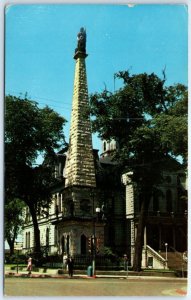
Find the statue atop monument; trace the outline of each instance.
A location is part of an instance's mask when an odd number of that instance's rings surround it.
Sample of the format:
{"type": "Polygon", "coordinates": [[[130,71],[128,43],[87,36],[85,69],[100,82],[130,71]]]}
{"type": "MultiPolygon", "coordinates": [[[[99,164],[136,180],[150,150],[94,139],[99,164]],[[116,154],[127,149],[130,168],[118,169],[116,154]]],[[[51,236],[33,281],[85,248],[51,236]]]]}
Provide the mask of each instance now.
{"type": "Polygon", "coordinates": [[[82,27],[80,30],[80,31],[77,36],[77,48],[75,49],[75,53],[79,52],[77,51],[81,52],[86,53],[86,30],[82,27]]]}

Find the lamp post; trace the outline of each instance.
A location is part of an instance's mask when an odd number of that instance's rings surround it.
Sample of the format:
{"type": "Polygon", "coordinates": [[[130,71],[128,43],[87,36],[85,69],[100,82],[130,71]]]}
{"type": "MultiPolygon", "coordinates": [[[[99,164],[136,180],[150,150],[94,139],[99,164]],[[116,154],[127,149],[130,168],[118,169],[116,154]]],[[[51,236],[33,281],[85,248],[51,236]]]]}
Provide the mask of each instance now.
{"type": "Polygon", "coordinates": [[[168,243],[165,243],[166,255],[166,268],[168,268],[168,260],[167,253],[168,247],[168,243]]]}
{"type": "MultiPolygon", "coordinates": [[[[96,250],[96,221],[93,215],[93,232],[92,245],[93,249],[91,250],[93,250],[92,257],[93,255],[92,262],[92,276],[95,276],[95,266],[96,250]]],[[[95,212],[96,210],[97,217],[100,212],[101,211],[99,207],[96,207],[95,212]]]]}

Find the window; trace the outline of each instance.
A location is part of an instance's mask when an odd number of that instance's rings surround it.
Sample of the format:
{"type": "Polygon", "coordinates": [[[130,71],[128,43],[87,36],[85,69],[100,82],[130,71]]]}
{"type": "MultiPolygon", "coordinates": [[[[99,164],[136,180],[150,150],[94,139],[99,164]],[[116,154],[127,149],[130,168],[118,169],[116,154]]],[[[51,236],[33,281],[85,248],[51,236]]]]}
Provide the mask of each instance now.
{"type": "MultiPolygon", "coordinates": [[[[64,253],[66,249],[65,248],[65,240],[64,236],[62,236],[61,243],[62,251],[62,255],[64,253]]],[[[68,252],[67,251],[67,253],[68,253],[68,252]]]]}
{"type": "Polygon", "coordinates": [[[25,212],[26,210],[26,217],[25,221],[27,224],[30,220],[30,216],[29,207],[26,207],[25,212]]]}
{"type": "Polygon", "coordinates": [[[46,231],[46,245],[48,248],[49,244],[49,228],[47,228],[46,231]]]}
{"type": "Polygon", "coordinates": [[[58,235],[57,226],[55,226],[54,231],[54,242],[56,246],[58,242],[58,235]]]}
{"type": "Polygon", "coordinates": [[[61,210],[61,206],[62,198],[62,194],[59,193],[58,196],[58,211],[60,214],[61,210]]]}
{"type": "Polygon", "coordinates": [[[67,236],[67,242],[66,249],[68,255],[70,252],[70,238],[68,234],[67,236]]]}
{"type": "Polygon", "coordinates": [[[57,202],[56,195],[53,195],[54,211],[55,215],[57,212],[57,202]]]}
{"type": "Polygon", "coordinates": [[[59,211],[59,194],[56,194],[54,197],[54,211],[56,215],[56,217],[58,217],[59,211]]]}
{"type": "Polygon", "coordinates": [[[30,248],[30,232],[26,232],[25,239],[25,245],[27,249],[30,248]]]}
{"type": "Polygon", "coordinates": [[[28,233],[26,231],[25,238],[25,247],[27,248],[28,245],[27,244],[28,237],[27,239],[28,235],[28,233]]]}

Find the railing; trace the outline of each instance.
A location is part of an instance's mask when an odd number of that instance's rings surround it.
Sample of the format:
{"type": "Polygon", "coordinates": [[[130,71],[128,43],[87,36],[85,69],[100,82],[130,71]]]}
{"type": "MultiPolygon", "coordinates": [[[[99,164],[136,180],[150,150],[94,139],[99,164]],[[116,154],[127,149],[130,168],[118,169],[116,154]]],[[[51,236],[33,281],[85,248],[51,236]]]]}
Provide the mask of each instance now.
{"type": "MultiPolygon", "coordinates": [[[[96,269],[98,268],[99,270],[103,269],[104,270],[121,270],[123,269],[123,265],[122,260],[121,260],[117,257],[110,257],[112,258],[102,255],[96,255],[95,261],[96,269]]],[[[87,269],[88,265],[92,265],[92,256],[90,255],[80,255],[75,254],[77,255],[73,255],[74,263],[74,267],[78,269],[87,269]]],[[[61,268],[63,267],[62,258],[61,260],[56,262],[52,256],[50,261],[47,257],[47,261],[43,263],[44,268],[45,267],[57,268],[61,268]]]]}

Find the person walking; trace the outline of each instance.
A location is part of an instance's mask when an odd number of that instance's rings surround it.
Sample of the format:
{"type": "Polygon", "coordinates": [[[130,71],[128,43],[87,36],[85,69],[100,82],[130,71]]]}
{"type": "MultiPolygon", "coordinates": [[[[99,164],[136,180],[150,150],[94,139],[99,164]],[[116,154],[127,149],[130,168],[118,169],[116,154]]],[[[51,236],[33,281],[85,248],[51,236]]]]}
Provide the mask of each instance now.
{"type": "Polygon", "coordinates": [[[28,275],[30,275],[32,271],[32,258],[30,257],[29,256],[28,261],[27,267],[28,275]]]}
{"type": "Polygon", "coordinates": [[[74,262],[73,258],[69,256],[67,261],[68,269],[68,273],[71,278],[73,275],[74,266],[74,262]]]}
{"type": "Polygon", "coordinates": [[[68,257],[66,253],[67,252],[64,252],[63,257],[63,270],[66,271],[68,270],[68,266],[67,263],[68,257]]]}
{"type": "Polygon", "coordinates": [[[124,271],[126,271],[127,273],[126,272],[126,277],[128,277],[128,262],[128,258],[126,254],[124,254],[124,271]]]}

